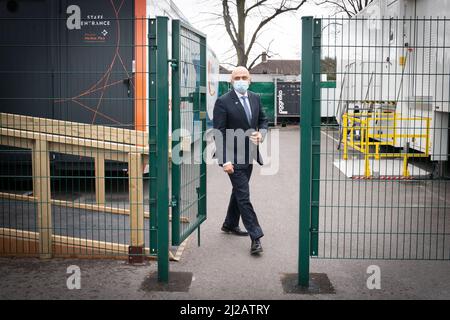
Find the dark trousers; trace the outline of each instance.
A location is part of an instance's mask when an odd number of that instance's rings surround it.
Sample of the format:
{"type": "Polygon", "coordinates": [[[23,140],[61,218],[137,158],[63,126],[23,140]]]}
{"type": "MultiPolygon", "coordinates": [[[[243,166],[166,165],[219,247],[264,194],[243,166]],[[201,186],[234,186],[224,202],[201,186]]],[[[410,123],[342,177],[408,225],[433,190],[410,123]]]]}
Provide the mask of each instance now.
{"type": "Polygon", "coordinates": [[[259,223],[253,207],[250,201],[249,182],[252,173],[253,165],[235,165],[234,173],[229,175],[233,187],[226,218],[224,223],[227,227],[232,228],[238,226],[240,217],[241,217],[244,225],[252,240],[253,239],[258,239],[264,235],[259,223]]]}

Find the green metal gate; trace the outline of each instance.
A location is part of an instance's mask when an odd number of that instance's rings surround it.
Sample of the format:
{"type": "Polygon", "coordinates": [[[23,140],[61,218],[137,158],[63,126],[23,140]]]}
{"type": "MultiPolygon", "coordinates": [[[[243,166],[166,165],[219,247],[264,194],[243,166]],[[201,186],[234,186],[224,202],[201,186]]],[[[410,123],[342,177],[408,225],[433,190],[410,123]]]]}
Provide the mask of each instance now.
{"type": "Polygon", "coordinates": [[[158,254],[158,277],[160,281],[168,281],[169,273],[169,231],[171,231],[171,245],[179,245],[196,229],[200,232],[200,224],[206,220],[206,163],[202,155],[207,145],[204,136],[206,129],[206,36],[177,20],[172,20],[172,60],[168,55],[168,17],[158,17],[149,22],[150,44],[150,86],[149,124],[150,128],[150,163],[155,165],[150,165],[150,210],[158,215],[151,215],[150,228],[151,254],[158,254]],[[172,153],[169,161],[169,69],[171,74],[172,114],[172,153]],[[172,214],[171,230],[169,230],[169,207],[172,214]],[[171,180],[171,188],[168,187],[171,180]]]}
{"type": "Polygon", "coordinates": [[[309,257],[336,259],[450,260],[450,186],[448,170],[449,109],[450,53],[448,46],[450,39],[450,24],[448,19],[372,18],[357,17],[350,19],[336,17],[319,19],[304,16],[302,23],[302,58],[301,131],[299,284],[305,286],[309,283],[309,257]],[[336,92],[322,97],[320,90],[321,72],[320,63],[325,59],[335,62],[336,92]],[[321,104],[327,102],[334,104],[335,119],[322,121],[320,117],[321,104]]]}
{"type": "Polygon", "coordinates": [[[203,151],[206,147],[206,142],[203,137],[206,130],[206,36],[177,20],[172,20],[172,54],[175,65],[172,70],[172,160],[172,245],[178,245],[188,237],[206,218],[206,164],[203,160],[203,151]],[[180,223],[182,216],[187,223],[180,223]]]}

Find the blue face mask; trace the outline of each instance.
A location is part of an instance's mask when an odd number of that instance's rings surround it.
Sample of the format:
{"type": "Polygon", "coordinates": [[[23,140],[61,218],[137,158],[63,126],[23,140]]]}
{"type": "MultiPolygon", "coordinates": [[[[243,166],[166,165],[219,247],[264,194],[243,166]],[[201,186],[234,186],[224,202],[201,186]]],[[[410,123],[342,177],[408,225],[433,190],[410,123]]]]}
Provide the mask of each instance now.
{"type": "Polygon", "coordinates": [[[249,87],[249,81],[247,80],[236,80],[238,81],[234,81],[233,84],[234,89],[241,94],[245,94],[249,87]]]}

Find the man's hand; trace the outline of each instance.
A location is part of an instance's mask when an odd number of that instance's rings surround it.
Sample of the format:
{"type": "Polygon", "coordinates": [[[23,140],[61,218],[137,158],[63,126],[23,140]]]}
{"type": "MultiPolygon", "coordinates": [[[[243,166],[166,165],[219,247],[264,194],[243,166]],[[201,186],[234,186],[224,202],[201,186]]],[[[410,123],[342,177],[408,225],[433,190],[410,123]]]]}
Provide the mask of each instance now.
{"type": "Polygon", "coordinates": [[[250,140],[253,144],[258,145],[263,141],[263,137],[261,133],[256,131],[255,132],[254,131],[250,137],[250,140]]]}
{"type": "Polygon", "coordinates": [[[228,174],[233,174],[234,172],[234,168],[233,164],[230,163],[228,164],[223,165],[223,170],[228,174]]]}

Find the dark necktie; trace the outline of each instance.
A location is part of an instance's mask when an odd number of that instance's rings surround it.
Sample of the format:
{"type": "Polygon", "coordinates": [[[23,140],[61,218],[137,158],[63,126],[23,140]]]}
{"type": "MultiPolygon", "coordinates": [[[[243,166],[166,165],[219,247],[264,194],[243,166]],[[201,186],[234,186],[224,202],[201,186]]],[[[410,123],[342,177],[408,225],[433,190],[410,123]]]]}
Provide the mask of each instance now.
{"type": "Polygon", "coordinates": [[[247,101],[248,97],[246,96],[242,96],[243,104],[244,108],[247,118],[249,124],[251,124],[251,120],[252,116],[251,115],[251,111],[249,105],[247,101]]]}

